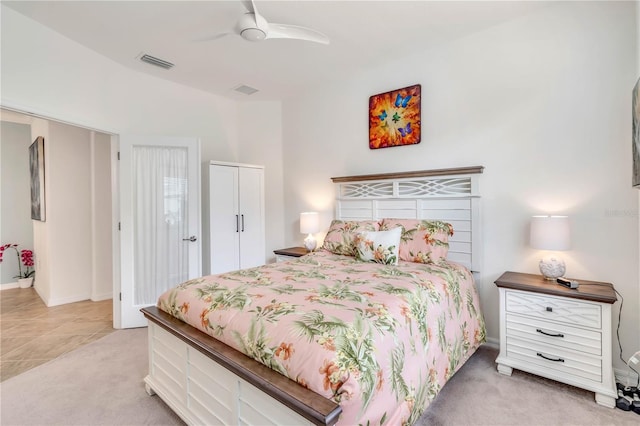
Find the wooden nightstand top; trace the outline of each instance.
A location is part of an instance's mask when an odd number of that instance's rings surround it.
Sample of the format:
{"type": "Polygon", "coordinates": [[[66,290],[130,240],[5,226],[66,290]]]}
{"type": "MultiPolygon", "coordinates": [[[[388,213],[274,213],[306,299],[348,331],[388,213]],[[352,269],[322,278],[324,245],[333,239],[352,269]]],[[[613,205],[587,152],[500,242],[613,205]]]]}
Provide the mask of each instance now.
{"type": "Polygon", "coordinates": [[[612,304],[616,302],[617,298],[611,283],[600,282],[574,279],[580,283],[578,289],[570,289],[559,284],[555,281],[547,280],[540,275],[507,271],[494,282],[499,287],[500,287],[566,297],[612,304]]]}
{"type": "Polygon", "coordinates": [[[278,255],[296,257],[300,257],[305,255],[309,253],[309,251],[304,247],[291,247],[289,248],[274,250],[274,254],[278,255]]]}

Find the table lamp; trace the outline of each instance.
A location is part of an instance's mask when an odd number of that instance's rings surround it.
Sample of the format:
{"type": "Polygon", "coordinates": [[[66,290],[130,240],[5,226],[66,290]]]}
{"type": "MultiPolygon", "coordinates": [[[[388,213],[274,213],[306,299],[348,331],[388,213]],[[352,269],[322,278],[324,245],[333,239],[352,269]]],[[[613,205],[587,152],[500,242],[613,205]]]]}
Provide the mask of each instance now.
{"type": "Polygon", "coordinates": [[[302,212],[300,215],[300,232],[304,234],[308,234],[304,240],[304,244],[305,248],[309,251],[313,251],[316,247],[317,244],[315,239],[312,234],[319,232],[319,216],[317,212],[302,212]]]}
{"type": "MultiPolygon", "coordinates": [[[[570,249],[570,233],[569,220],[567,216],[557,216],[543,215],[541,216],[533,216],[531,221],[530,236],[530,247],[537,249],[551,251],[562,251],[570,249]]],[[[558,256],[554,254],[547,254],[539,261],[539,267],[542,274],[547,280],[554,280],[565,275],[566,269],[564,261],[558,256]]]]}

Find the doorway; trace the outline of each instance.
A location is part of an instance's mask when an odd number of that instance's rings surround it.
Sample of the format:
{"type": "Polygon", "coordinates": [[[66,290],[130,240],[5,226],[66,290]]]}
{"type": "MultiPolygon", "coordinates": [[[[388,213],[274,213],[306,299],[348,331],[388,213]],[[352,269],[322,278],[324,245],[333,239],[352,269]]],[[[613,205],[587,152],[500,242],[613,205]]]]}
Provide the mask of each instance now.
{"type": "MultiPolygon", "coordinates": [[[[64,123],[58,121],[0,109],[2,117],[15,116],[29,123],[31,139],[42,135],[45,139],[45,200],[49,205],[46,222],[32,221],[34,246],[36,261],[36,283],[34,288],[47,306],[66,304],[89,299],[95,301],[113,299],[113,328],[145,326],[146,322],[140,314],[138,305],[154,304],[158,295],[135,302],[135,295],[132,264],[124,262],[121,269],[121,258],[130,261],[131,256],[125,256],[128,230],[120,225],[132,217],[126,203],[120,204],[120,197],[129,177],[119,169],[128,161],[120,161],[120,141],[118,136],[64,123]],[[124,322],[124,306],[144,321],[124,322]]],[[[181,246],[177,253],[183,253],[183,263],[176,271],[172,286],[201,274],[200,180],[200,147],[198,139],[153,137],[144,143],[154,152],[159,146],[163,155],[177,147],[187,152],[185,170],[188,184],[182,182],[183,178],[167,176],[161,178],[165,194],[158,208],[165,217],[168,212],[172,222],[176,221],[176,206],[184,202],[184,216],[178,218],[188,224],[171,236],[181,246]]],[[[134,145],[141,146],[139,138],[135,144],[124,143],[123,149],[134,145]]],[[[169,163],[173,162],[179,157],[172,154],[169,163]]],[[[178,256],[168,255],[169,260],[174,261],[178,256]]],[[[159,232],[157,228],[151,228],[152,234],[159,232]]],[[[143,243],[149,245],[148,238],[143,238],[143,243]]],[[[141,224],[148,217],[143,215],[141,224]]],[[[156,250],[158,244],[150,244],[156,250]]],[[[131,136],[122,136],[125,141],[131,136]]]]}
{"type": "MultiPolygon", "coordinates": [[[[11,165],[24,177],[17,180],[6,178],[4,163],[0,205],[3,211],[0,232],[0,242],[5,243],[19,243],[21,248],[32,248],[35,255],[35,290],[47,306],[55,306],[89,299],[95,301],[112,299],[113,289],[112,182],[111,135],[57,121],[1,109],[3,128],[20,125],[23,130],[22,140],[17,144],[24,160],[11,165]],[[30,212],[30,180],[28,154],[29,145],[38,135],[45,138],[44,168],[45,184],[45,207],[47,214],[44,221],[32,220],[30,212]],[[14,241],[15,216],[27,224],[23,227],[31,230],[30,240],[14,241]],[[15,208],[15,192],[25,196],[20,209],[15,208]],[[16,209],[13,215],[5,215],[6,211],[16,209]]],[[[1,284],[3,289],[11,287],[11,279],[17,272],[16,266],[3,263],[1,284]]],[[[3,153],[15,144],[3,137],[0,148],[3,153]]],[[[7,158],[2,154],[3,163],[7,158]]]]}

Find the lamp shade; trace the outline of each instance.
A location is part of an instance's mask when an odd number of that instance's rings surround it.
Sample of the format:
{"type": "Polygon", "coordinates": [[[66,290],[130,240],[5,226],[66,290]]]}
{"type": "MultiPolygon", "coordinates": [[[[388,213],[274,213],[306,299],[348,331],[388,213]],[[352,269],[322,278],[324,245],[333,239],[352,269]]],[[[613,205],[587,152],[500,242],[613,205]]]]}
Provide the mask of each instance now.
{"type": "Polygon", "coordinates": [[[531,220],[530,237],[530,246],[536,249],[557,251],[568,250],[570,247],[570,233],[569,218],[566,216],[550,216],[533,216],[531,220]]]}
{"type": "Polygon", "coordinates": [[[307,234],[311,234],[319,232],[319,214],[316,212],[301,212],[300,215],[300,233],[307,234]]]}

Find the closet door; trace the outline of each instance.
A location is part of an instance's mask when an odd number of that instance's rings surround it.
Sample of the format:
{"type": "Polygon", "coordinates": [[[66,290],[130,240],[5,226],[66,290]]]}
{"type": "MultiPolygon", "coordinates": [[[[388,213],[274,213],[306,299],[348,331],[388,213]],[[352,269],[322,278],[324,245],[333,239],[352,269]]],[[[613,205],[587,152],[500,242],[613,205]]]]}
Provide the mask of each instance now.
{"type": "Polygon", "coordinates": [[[265,258],[264,185],[264,170],[261,168],[239,167],[239,173],[240,231],[240,269],[253,267],[265,264],[265,258]]]}
{"type": "Polygon", "coordinates": [[[228,166],[210,165],[209,183],[210,193],[210,248],[211,274],[222,273],[240,269],[239,255],[240,249],[239,235],[240,231],[240,215],[238,203],[239,179],[239,172],[238,167],[228,166]]]}

